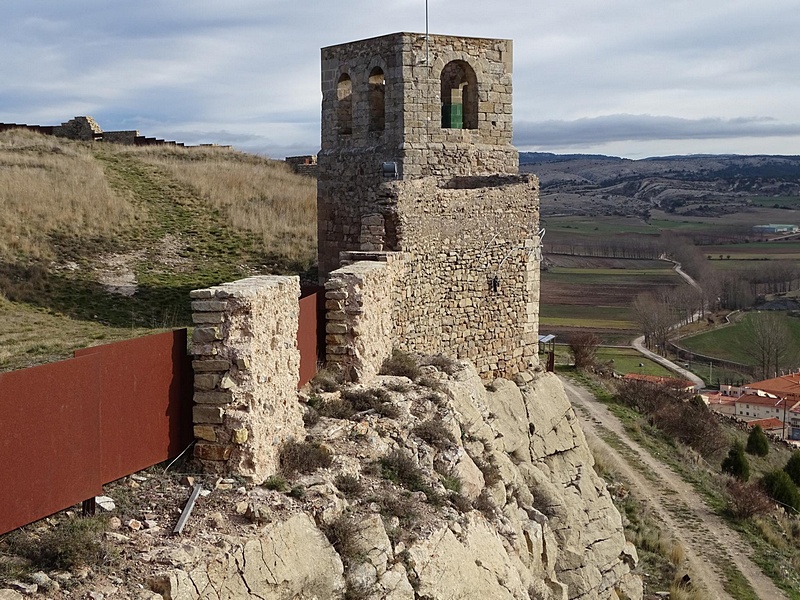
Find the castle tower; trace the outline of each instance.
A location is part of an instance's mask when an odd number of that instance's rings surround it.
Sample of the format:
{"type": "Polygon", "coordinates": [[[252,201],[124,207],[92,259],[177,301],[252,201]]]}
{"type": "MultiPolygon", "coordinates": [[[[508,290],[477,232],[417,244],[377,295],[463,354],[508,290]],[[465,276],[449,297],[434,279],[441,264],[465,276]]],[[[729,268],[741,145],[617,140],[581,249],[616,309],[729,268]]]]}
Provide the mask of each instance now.
{"type": "Polygon", "coordinates": [[[505,40],[397,33],[322,49],[322,146],[318,158],[318,251],[321,278],[340,267],[342,258],[358,260],[358,253],[401,252],[406,269],[395,291],[394,326],[398,345],[412,351],[437,352],[473,359],[485,374],[511,374],[525,370],[536,362],[539,281],[538,182],[535,177],[518,174],[518,154],[512,145],[512,42],[505,40]]]}

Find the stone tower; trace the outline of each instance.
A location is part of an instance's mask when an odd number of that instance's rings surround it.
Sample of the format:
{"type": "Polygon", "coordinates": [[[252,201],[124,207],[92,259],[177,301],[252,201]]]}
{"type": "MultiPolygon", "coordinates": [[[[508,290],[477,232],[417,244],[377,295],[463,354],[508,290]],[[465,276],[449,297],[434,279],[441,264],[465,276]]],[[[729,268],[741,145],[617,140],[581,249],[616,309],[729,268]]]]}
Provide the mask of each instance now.
{"type": "Polygon", "coordinates": [[[360,260],[385,260],[384,253],[397,253],[403,266],[392,286],[394,344],[405,349],[472,359],[484,375],[512,375],[536,364],[539,289],[538,182],[534,176],[518,175],[518,155],[512,144],[512,41],[405,33],[397,33],[322,49],[322,146],[318,158],[318,232],[320,276],[324,279],[344,263],[360,260]]]}

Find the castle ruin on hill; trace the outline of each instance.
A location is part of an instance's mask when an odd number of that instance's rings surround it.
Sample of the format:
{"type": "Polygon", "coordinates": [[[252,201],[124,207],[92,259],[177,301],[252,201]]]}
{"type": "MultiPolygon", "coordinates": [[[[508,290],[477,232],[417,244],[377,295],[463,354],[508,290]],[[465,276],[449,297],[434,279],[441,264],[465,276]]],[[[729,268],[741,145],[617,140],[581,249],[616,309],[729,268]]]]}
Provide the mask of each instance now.
{"type": "MultiPolygon", "coordinates": [[[[369,381],[394,350],[470,360],[484,381],[502,377],[529,383],[538,364],[539,236],[538,179],[518,173],[518,155],[512,144],[511,41],[399,33],[322,49],[322,147],[318,157],[319,276],[325,287],[325,362],[353,381],[369,381]]],[[[211,471],[267,474],[274,472],[280,443],[302,434],[302,425],[292,400],[299,380],[297,343],[299,282],[297,277],[257,277],[192,292],[195,327],[192,348],[195,359],[195,456],[211,471]]]]}

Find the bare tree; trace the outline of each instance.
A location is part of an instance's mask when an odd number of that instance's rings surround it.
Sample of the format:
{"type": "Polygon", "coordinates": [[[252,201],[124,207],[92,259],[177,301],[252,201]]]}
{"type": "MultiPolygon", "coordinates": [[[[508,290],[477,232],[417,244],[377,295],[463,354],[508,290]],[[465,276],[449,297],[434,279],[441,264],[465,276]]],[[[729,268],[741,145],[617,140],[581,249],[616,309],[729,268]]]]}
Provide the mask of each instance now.
{"type": "Polygon", "coordinates": [[[785,366],[790,356],[792,347],[791,333],[787,325],[778,314],[769,312],[758,312],[748,316],[742,327],[742,335],[740,342],[745,353],[754,361],[758,375],[762,379],[777,376],[781,366],[785,366]]]}
{"type": "Polygon", "coordinates": [[[641,294],[634,299],[633,308],[634,317],[645,337],[645,343],[648,348],[664,351],[666,346],[670,329],[674,326],[678,319],[676,316],[670,291],[663,291],[656,294],[649,293],[641,294]]]}
{"type": "Polygon", "coordinates": [[[598,337],[593,333],[589,332],[576,332],[571,335],[569,339],[569,350],[574,362],[576,368],[584,368],[593,366],[596,362],[596,354],[600,341],[598,337]]]}

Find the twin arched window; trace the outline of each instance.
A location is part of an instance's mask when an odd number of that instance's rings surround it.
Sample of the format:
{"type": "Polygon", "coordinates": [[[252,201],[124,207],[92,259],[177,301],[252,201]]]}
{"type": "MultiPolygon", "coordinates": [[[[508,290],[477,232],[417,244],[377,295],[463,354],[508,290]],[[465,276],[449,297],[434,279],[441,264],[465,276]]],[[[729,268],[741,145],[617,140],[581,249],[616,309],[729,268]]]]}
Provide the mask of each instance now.
{"type": "MultiPolygon", "coordinates": [[[[369,114],[368,129],[372,132],[384,131],[385,125],[385,77],[383,71],[380,67],[375,67],[370,73],[368,81],[368,102],[369,114]]],[[[353,84],[352,80],[348,74],[344,73],[339,77],[336,90],[337,98],[337,130],[340,135],[350,135],[353,131],[353,107],[354,103],[353,84]]]]}

